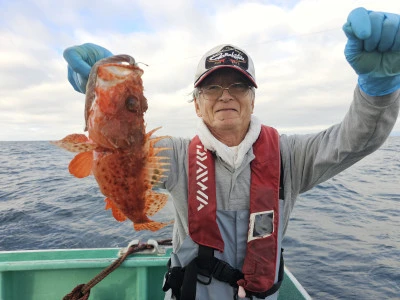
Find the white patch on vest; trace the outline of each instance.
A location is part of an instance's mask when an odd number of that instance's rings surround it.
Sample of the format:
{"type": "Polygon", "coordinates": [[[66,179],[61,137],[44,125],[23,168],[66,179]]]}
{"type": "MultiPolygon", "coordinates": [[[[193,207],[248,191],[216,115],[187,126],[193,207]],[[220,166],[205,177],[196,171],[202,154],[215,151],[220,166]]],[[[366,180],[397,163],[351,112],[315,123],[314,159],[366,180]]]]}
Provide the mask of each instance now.
{"type": "Polygon", "coordinates": [[[208,205],[208,196],[205,192],[208,188],[207,184],[206,183],[208,180],[208,172],[207,168],[202,162],[206,160],[207,158],[206,152],[204,150],[201,145],[197,145],[197,148],[196,163],[198,167],[196,171],[197,176],[196,179],[196,183],[199,188],[196,192],[196,199],[200,202],[198,208],[197,206],[197,211],[199,211],[206,205],[208,205]]]}
{"type": "Polygon", "coordinates": [[[258,212],[250,214],[249,229],[248,234],[248,238],[247,242],[257,239],[265,238],[272,235],[275,230],[274,225],[274,219],[275,215],[273,210],[269,210],[271,211],[266,211],[258,212]]]}

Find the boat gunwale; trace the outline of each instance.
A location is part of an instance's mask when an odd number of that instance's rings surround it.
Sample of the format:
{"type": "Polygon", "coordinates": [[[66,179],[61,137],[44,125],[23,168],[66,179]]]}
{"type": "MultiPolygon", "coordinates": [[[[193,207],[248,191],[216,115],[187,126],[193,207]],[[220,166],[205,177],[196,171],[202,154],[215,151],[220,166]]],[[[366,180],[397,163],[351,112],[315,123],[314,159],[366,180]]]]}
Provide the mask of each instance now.
{"type": "MultiPolygon", "coordinates": [[[[0,251],[0,272],[7,271],[39,270],[89,268],[104,268],[108,266],[117,259],[120,248],[87,248],[83,249],[60,249],[30,250],[0,251]],[[60,257],[63,253],[66,255],[64,257],[60,257]],[[78,257],[82,254],[82,258],[78,257]]],[[[132,254],[122,263],[120,267],[142,267],[165,266],[169,258],[172,247],[166,247],[166,254],[148,253],[136,253],[132,254]]]]}

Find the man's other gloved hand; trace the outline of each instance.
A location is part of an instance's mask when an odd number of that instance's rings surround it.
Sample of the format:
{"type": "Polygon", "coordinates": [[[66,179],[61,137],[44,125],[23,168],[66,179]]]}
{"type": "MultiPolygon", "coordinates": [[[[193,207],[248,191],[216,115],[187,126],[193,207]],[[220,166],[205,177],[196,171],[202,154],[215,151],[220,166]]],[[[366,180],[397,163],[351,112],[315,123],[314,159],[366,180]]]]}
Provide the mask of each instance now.
{"type": "Polygon", "coordinates": [[[344,24],[343,29],[348,39],[344,52],[347,60],[359,76],[358,83],[361,89],[366,93],[373,96],[379,96],[391,93],[400,88],[400,16],[396,14],[368,11],[363,8],[357,8],[352,11],[348,17],[347,23],[344,24]]]}
{"type": "Polygon", "coordinates": [[[77,46],[70,47],[64,50],[63,55],[68,64],[68,80],[75,90],[82,93],[86,93],[86,86],[90,72],[92,66],[98,61],[102,59],[113,55],[110,51],[98,45],[90,43],[86,43],[81,45],[77,46]]]}

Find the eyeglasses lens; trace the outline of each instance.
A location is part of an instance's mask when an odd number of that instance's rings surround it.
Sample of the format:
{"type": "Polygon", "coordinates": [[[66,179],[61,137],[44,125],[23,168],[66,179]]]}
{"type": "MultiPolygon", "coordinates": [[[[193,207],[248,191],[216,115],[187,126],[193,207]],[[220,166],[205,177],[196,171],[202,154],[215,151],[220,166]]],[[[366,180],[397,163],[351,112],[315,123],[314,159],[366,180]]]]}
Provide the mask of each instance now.
{"type": "Polygon", "coordinates": [[[212,85],[206,86],[202,88],[202,92],[208,99],[213,100],[218,98],[222,95],[224,90],[228,90],[231,96],[240,98],[246,95],[250,89],[250,88],[247,84],[243,83],[234,83],[228,86],[229,87],[223,88],[222,86],[216,85],[212,85]]]}

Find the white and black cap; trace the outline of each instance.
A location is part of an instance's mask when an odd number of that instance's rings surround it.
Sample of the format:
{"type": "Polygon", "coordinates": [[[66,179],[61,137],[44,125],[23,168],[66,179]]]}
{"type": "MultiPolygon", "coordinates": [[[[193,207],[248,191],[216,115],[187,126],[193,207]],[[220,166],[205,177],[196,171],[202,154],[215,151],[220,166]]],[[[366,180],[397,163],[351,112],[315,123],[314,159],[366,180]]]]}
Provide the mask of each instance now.
{"type": "Polygon", "coordinates": [[[224,68],[231,68],[236,70],[240,72],[246,76],[249,80],[253,86],[257,88],[255,77],[255,71],[253,62],[249,55],[243,50],[235,46],[228,44],[223,44],[215,47],[208,51],[201,59],[198,65],[195,76],[194,81],[194,87],[196,87],[209,75],[213,72],[219,69],[224,68]]]}

